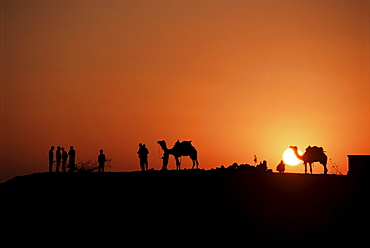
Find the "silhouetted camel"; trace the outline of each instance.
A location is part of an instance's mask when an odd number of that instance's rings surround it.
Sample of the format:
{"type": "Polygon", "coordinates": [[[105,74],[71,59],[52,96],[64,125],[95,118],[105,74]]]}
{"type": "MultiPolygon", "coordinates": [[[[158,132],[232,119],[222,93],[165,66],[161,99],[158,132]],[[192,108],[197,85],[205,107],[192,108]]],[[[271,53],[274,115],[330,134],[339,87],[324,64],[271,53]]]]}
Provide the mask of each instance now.
{"type": "MultiPolygon", "coordinates": [[[[198,168],[199,162],[198,164],[197,155],[197,150],[193,146],[190,141],[184,141],[180,143],[178,139],[174,146],[174,147],[170,149],[167,148],[166,142],[164,140],[156,142],[160,145],[164,152],[164,158],[170,154],[174,156],[176,161],[176,166],[177,170],[180,170],[180,167],[181,163],[179,159],[179,157],[184,156],[189,156],[192,160],[193,162],[192,169],[194,169],[194,167],[198,168]]],[[[167,164],[164,163],[162,169],[166,169],[167,164]]]]}
{"type": "Polygon", "coordinates": [[[327,162],[327,157],[325,153],[324,152],[322,147],[312,146],[314,147],[309,146],[306,148],[306,152],[302,155],[299,155],[297,146],[290,146],[290,147],[294,152],[297,158],[303,161],[305,168],[305,173],[307,173],[307,163],[309,164],[310,168],[310,172],[312,175],[312,163],[316,162],[320,162],[324,167],[324,174],[327,174],[327,170],[328,171],[326,166],[327,162]]]}

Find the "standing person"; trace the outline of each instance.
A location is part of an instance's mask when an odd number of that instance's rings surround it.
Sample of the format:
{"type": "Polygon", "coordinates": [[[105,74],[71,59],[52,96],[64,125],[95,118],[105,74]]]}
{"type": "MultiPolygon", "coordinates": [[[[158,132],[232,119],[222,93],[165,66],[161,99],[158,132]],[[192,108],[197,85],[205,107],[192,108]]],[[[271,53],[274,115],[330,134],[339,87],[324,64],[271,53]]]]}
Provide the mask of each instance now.
{"type": "Polygon", "coordinates": [[[160,159],[164,160],[162,162],[162,169],[160,169],[164,171],[167,170],[167,167],[169,159],[169,153],[165,151],[162,158],[160,159]]]}
{"type": "Polygon", "coordinates": [[[140,167],[142,171],[148,170],[148,156],[149,152],[145,144],[141,144],[141,142],[139,145],[138,156],[140,160],[140,167]]]}
{"type": "Polygon", "coordinates": [[[68,154],[65,150],[63,146],[61,149],[62,151],[62,171],[65,172],[66,172],[66,164],[68,156],[68,154]]]}
{"type": "Polygon", "coordinates": [[[106,158],[105,154],[102,153],[104,152],[103,149],[102,150],[101,148],[100,153],[98,156],[98,161],[99,165],[98,172],[104,172],[104,170],[105,162],[107,161],[106,158]]]}
{"type": "Polygon", "coordinates": [[[52,172],[53,162],[54,156],[53,152],[54,150],[54,146],[51,146],[51,147],[48,153],[49,163],[49,172],[52,172]]]}
{"type": "Polygon", "coordinates": [[[70,149],[68,153],[69,159],[69,172],[74,172],[76,168],[75,163],[76,151],[75,151],[73,146],[70,146],[70,149]]]}
{"type": "Polygon", "coordinates": [[[56,152],[56,172],[59,172],[59,168],[61,163],[62,156],[61,152],[61,148],[62,147],[58,146],[56,152]]]}

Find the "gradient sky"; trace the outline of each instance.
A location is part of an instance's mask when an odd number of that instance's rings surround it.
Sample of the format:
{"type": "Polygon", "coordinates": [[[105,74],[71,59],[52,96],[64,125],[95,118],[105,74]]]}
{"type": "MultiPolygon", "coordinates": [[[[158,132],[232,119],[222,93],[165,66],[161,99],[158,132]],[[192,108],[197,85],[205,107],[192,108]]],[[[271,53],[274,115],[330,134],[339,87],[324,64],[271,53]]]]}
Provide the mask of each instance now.
{"type": "MultiPolygon", "coordinates": [[[[140,170],[137,156],[138,142],[146,143],[150,152],[149,167],[161,169],[161,154],[155,141],[165,139],[171,148],[176,140],[192,140],[199,153],[200,168],[208,169],[237,162],[253,164],[253,155],[268,162],[268,167],[275,170],[284,150],[291,145],[296,145],[303,151],[309,145],[323,146],[330,159],[341,167],[343,173],[347,173],[347,154],[370,154],[370,0],[328,1],[323,0],[187,1],[122,1],[31,0],[17,1],[1,0],[1,159],[0,182],[18,175],[48,170],[47,153],[51,145],[68,147],[73,144],[77,152],[77,160],[97,159],[99,149],[103,148],[108,158],[115,160],[111,171],[125,171],[140,170]]],[[[303,165],[287,166],[287,172],[303,172],[303,165]]],[[[183,167],[191,168],[190,158],[183,158],[183,167]]],[[[323,173],[322,165],[316,164],[313,172],[323,173]]],[[[175,162],[171,156],[169,169],[175,169],[175,162]]]]}

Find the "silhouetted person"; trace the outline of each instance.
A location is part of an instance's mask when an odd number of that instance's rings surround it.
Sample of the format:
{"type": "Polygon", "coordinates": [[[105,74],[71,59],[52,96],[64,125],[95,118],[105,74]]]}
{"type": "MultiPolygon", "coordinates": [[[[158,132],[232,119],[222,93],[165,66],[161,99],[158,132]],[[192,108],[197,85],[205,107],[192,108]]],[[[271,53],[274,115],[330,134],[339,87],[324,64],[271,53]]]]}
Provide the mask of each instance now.
{"type": "Polygon", "coordinates": [[[59,168],[61,163],[62,156],[61,152],[61,148],[62,147],[58,146],[56,152],[56,172],[59,172],[59,168]]]}
{"type": "Polygon", "coordinates": [[[255,154],[254,156],[254,165],[258,164],[257,163],[257,158],[255,154]]]}
{"type": "Polygon", "coordinates": [[[169,154],[168,152],[164,152],[163,157],[160,159],[164,160],[162,162],[162,170],[167,170],[167,166],[169,161],[169,154]]]}
{"type": "Polygon", "coordinates": [[[75,163],[76,151],[75,151],[73,146],[70,146],[70,149],[68,153],[69,159],[69,172],[74,172],[76,169],[75,163]]]}
{"type": "Polygon", "coordinates": [[[139,145],[138,156],[140,160],[140,166],[142,171],[148,170],[148,156],[149,152],[145,144],[141,144],[141,142],[139,145]]]}
{"type": "Polygon", "coordinates": [[[285,171],[285,164],[283,160],[282,159],[276,168],[276,170],[280,173],[284,173],[285,171]]]}
{"type": "Polygon", "coordinates": [[[65,172],[66,172],[66,166],[68,155],[68,154],[64,149],[64,147],[62,147],[62,171],[65,172]]]}
{"type": "Polygon", "coordinates": [[[53,152],[54,150],[54,146],[51,146],[51,147],[48,153],[49,165],[49,172],[52,172],[53,163],[54,161],[53,162],[54,156],[53,152]]]}
{"type": "Polygon", "coordinates": [[[98,172],[104,172],[104,170],[105,162],[107,161],[106,158],[105,154],[103,154],[103,150],[101,148],[100,153],[98,156],[98,161],[99,165],[98,172]]]}

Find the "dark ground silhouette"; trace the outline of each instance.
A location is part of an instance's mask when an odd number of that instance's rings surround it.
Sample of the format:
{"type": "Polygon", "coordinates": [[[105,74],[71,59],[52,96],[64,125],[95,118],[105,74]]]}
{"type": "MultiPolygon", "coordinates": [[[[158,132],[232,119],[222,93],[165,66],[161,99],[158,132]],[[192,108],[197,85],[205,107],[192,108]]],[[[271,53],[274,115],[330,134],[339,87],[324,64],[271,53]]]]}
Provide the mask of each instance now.
{"type": "Polygon", "coordinates": [[[0,185],[1,199],[2,226],[6,229],[4,237],[16,234],[18,238],[31,233],[32,237],[41,240],[48,238],[60,242],[79,242],[84,245],[101,243],[106,245],[110,242],[118,242],[123,245],[133,241],[140,245],[178,245],[209,246],[214,244],[232,246],[279,246],[308,247],[328,245],[349,245],[353,247],[366,241],[369,228],[369,182],[366,178],[326,175],[278,174],[245,170],[224,170],[206,171],[198,170],[133,172],[111,173],[39,173],[15,178],[0,185]]]}

